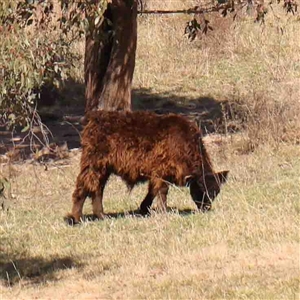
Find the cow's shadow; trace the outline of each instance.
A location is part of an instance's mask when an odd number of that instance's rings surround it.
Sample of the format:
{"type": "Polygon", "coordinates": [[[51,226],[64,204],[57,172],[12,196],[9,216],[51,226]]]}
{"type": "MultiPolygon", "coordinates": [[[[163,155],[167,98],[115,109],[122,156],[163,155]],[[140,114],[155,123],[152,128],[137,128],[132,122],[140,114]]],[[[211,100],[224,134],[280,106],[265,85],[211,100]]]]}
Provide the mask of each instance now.
{"type": "MultiPolygon", "coordinates": [[[[105,213],[105,219],[111,219],[130,218],[147,218],[152,216],[156,214],[177,214],[181,216],[186,216],[194,214],[197,214],[198,212],[197,210],[189,209],[179,209],[175,207],[168,207],[166,212],[162,212],[161,210],[157,209],[152,209],[150,213],[145,215],[141,213],[139,209],[126,211],[116,212],[111,212],[105,213]]],[[[87,214],[83,216],[83,222],[90,222],[99,221],[99,219],[92,214],[87,214]]]]}

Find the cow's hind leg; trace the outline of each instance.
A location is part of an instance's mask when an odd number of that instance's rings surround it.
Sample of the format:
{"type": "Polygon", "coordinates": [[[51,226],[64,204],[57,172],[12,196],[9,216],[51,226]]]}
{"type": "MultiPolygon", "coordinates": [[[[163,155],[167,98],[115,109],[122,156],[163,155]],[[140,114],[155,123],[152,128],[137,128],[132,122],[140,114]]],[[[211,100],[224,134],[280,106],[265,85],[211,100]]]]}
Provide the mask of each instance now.
{"type": "Polygon", "coordinates": [[[103,194],[106,183],[109,177],[110,176],[106,174],[101,177],[100,178],[99,182],[99,186],[98,190],[94,193],[93,192],[92,199],[93,217],[99,219],[103,219],[105,215],[104,216],[103,205],[103,194]]]}
{"type": "Polygon", "coordinates": [[[73,192],[72,199],[73,204],[71,213],[66,216],[65,220],[71,225],[81,222],[83,216],[82,211],[85,200],[87,196],[94,194],[97,190],[99,185],[98,174],[89,168],[83,168],[80,172],[77,178],[75,191],[73,192]]]}
{"type": "Polygon", "coordinates": [[[82,219],[82,211],[85,200],[88,195],[88,192],[84,187],[83,183],[78,179],[77,178],[77,182],[75,190],[73,193],[72,198],[73,205],[72,208],[72,212],[65,217],[66,221],[71,225],[73,225],[79,223],[82,219]]]}
{"type": "Polygon", "coordinates": [[[140,209],[141,214],[146,215],[150,213],[150,209],[152,204],[155,197],[159,194],[161,198],[162,206],[166,208],[166,198],[168,190],[168,185],[167,187],[166,183],[161,180],[157,179],[158,180],[151,180],[149,183],[148,192],[146,196],[141,204],[140,209]]]}

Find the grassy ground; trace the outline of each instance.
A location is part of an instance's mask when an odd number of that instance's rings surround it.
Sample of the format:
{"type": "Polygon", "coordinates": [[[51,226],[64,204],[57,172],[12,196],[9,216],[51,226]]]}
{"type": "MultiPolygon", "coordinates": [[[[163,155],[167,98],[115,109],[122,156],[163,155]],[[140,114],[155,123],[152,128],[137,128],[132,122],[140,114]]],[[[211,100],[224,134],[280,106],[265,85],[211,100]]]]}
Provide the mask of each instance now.
{"type": "MultiPolygon", "coordinates": [[[[215,162],[219,169],[230,166],[231,177],[214,206],[214,210],[206,214],[194,213],[195,207],[186,190],[171,189],[168,205],[174,209],[166,214],[154,212],[150,218],[132,217],[129,212],[137,208],[146,191],[146,185],[138,187],[129,195],[119,178],[112,178],[105,193],[105,210],[111,217],[101,222],[91,222],[72,228],[63,223],[62,216],[70,210],[70,198],[78,169],[79,153],[70,158],[67,165],[51,165],[46,172],[43,167],[26,164],[12,167],[11,172],[14,198],[10,213],[0,213],[1,254],[0,258],[1,270],[0,274],[2,299],[104,299],[155,299],[159,298],[178,299],[298,299],[299,293],[299,228],[300,168],[299,147],[285,146],[276,151],[266,148],[254,154],[244,156],[231,154],[227,157],[219,157],[215,162]]],[[[211,152],[215,153],[217,146],[213,141],[209,141],[211,152]]],[[[91,208],[87,200],[85,212],[90,214],[91,208]]],[[[228,147],[227,142],[223,140],[222,147],[228,147]]],[[[3,166],[1,172],[8,172],[3,166]]]]}
{"type": "MultiPolygon", "coordinates": [[[[191,44],[182,37],[185,17],[140,17],[137,59],[134,88],[151,94],[159,106],[168,99],[187,103],[208,96],[218,102],[225,100],[239,105],[248,113],[243,120],[235,116],[234,122],[244,122],[243,132],[226,136],[208,135],[205,139],[213,159],[216,170],[230,169],[230,176],[211,212],[204,214],[194,212],[195,207],[186,189],[171,188],[168,203],[171,211],[166,214],[155,212],[148,218],[133,216],[129,213],[137,208],[146,192],[146,185],[138,186],[130,195],[119,178],[112,178],[105,192],[105,210],[111,217],[99,222],[88,222],[72,228],[63,223],[63,216],[71,209],[71,198],[78,169],[80,153],[73,152],[69,159],[48,166],[47,171],[43,166],[26,163],[19,165],[0,164],[0,173],[10,179],[13,198],[9,213],[0,211],[0,299],[258,299],[299,299],[300,269],[299,241],[300,157],[299,141],[300,43],[296,33],[300,31],[299,22],[271,15],[264,29],[249,19],[235,25],[228,22],[215,20],[211,22],[225,22],[226,30],[216,30],[215,34],[191,44]]],[[[90,214],[91,208],[87,200],[85,212],[90,214]]]]}

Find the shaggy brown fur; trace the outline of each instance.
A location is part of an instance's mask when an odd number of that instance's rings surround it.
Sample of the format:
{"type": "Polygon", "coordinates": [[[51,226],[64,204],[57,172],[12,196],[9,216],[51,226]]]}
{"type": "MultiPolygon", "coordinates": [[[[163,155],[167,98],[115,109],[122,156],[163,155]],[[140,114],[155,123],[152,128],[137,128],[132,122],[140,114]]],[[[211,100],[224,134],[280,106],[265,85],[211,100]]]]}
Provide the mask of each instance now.
{"type": "Polygon", "coordinates": [[[228,171],[217,173],[213,171],[210,159],[201,138],[201,132],[195,124],[180,116],[174,114],[159,116],[149,112],[130,112],[98,111],[90,113],[87,117],[87,123],[82,134],[82,153],[80,171],[77,180],[76,188],[73,194],[73,209],[68,219],[75,223],[79,222],[82,217],[82,210],[84,202],[87,196],[92,197],[93,213],[97,218],[103,218],[103,211],[102,198],[105,185],[110,175],[115,174],[121,177],[131,189],[139,182],[149,181],[149,188],[148,193],[142,203],[140,209],[143,214],[148,213],[154,198],[158,195],[161,201],[162,208],[166,209],[166,199],[168,191],[168,184],[172,183],[179,186],[189,185],[191,194],[199,209],[206,210],[210,209],[212,201],[219,192],[221,183],[225,182],[228,171]]]}

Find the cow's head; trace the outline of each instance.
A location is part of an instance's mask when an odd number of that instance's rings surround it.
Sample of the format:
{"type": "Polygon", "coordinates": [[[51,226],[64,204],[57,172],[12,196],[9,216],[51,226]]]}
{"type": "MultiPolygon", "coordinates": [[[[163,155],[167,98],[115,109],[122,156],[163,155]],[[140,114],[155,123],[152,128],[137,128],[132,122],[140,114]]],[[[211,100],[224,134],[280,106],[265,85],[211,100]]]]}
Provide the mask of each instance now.
{"type": "Polygon", "coordinates": [[[190,192],[193,200],[201,211],[210,211],[213,201],[219,193],[222,184],[226,182],[227,176],[230,171],[221,171],[223,172],[205,174],[205,177],[200,180],[196,178],[190,178],[189,181],[190,192]]]}

